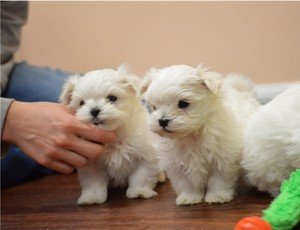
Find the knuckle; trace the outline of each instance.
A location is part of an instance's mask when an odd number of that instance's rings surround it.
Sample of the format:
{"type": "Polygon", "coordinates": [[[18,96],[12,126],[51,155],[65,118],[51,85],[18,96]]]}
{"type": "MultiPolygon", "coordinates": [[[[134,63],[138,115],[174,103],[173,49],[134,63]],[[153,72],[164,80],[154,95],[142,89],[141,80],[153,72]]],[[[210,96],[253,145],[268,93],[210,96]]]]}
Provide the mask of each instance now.
{"type": "Polygon", "coordinates": [[[73,126],[73,122],[72,119],[68,118],[66,118],[59,124],[59,128],[62,130],[67,131],[71,130],[73,126]]]}
{"type": "Polygon", "coordinates": [[[103,148],[101,147],[100,146],[97,150],[93,151],[92,155],[91,153],[91,158],[90,159],[94,160],[98,159],[103,152],[103,148]]]}
{"type": "Polygon", "coordinates": [[[45,149],[45,156],[48,158],[52,158],[57,157],[57,152],[55,148],[49,147],[45,149]]]}
{"type": "Polygon", "coordinates": [[[72,129],[74,125],[73,121],[70,120],[72,119],[66,119],[65,124],[64,126],[66,130],[71,130],[72,129]]]}
{"type": "Polygon", "coordinates": [[[38,161],[41,165],[45,166],[49,166],[51,163],[51,159],[47,158],[49,157],[43,156],[39,158],[38,161]]]}
{"type": "Polygon", "coordinates": [[[81,160],[79,163],[78,161],[77,167],[82,168],[80,167],[84,167],[88,162],[87,159],[85,159],[81,160]]]}
{"type": "Polygon", "coordinates": [[[102,137],[104,135],[105,131],[106,130],[104,130],[100,128],[101,129],[95,129],[94,132],[98,137],[102,137]]]}
{"type": "Polygon", "coordinates": [[[98,140],[99,140],[103,139],[104,133],[103,135],[104,131],[101,129],[96,129],[98,130],[93,130],[93,132],[95,136],[97,139],[98,140]]]}
{"type": "Polygon", "coordinates": [[[55,138],[54,141],[57,146],[62,147],[70,147],[70,142],[69,138],[65,135],[60,135],[60,136],[55,138]]]}
{"type": "Polygon", "coordinates": [[[115,133],[104,130],[100,130],[99,128],[98,133],[98,135],[99,139],[103,141],[104,142],[110,142],[114,141],[115,137],[115,133]]]}
{"type": "Polygon", "coordinates": [[[97,159],[99,157],[95,154],[90,154],[88,158],[88,159],[93,161],[97,159]]]}
{"type": "Polygon", "coordinates": [[[99,155],[95,153],[91,153],[89,156],[90,161],[91,160],[95,160],[98,159],[99,155]]]}

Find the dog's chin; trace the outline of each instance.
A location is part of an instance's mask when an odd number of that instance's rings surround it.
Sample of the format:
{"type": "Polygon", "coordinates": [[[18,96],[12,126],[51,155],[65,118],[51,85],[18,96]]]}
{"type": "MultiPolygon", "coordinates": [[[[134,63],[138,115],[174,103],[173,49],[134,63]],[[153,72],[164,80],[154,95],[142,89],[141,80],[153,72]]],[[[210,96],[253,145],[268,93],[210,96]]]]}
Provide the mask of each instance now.
{"type": "Polygon", "coordinates": [[[191,133],[186,130],[181,130],[177,129],[179,130],[169,129],[160,128],[158,129],[153,129],[152,131],[162,137],[168,138],[171,139],[182,138],[190,134],[191,133]]]}
{"type": "Polygon", "coordinates": [[[119,127],[119,125],[108,122],[106,123],[102,124],[101,123],[99,127],[100,127],[105,130],[110,131],[116,131],[119,127]]]}
{"type": "Polygon", "coordinates": [[[118,123],[116,122],[114,122],[106,120],[100,120],[96,119],[98,120],[94,120],[90,122],[92,125],[93,123],[93,125],[105,130],[110,131],[115,131],[118,127],[118,123]]]}
{"type": "Polygon", "coordinates": [[[179,134],[176,131],[165,128],[160,128],[152,130],[152,131],[162,137],[169,138],[174,138],[179,134]]]}
{"type": "Polygon", "coordinates": [[[97,121],[92,121],[91,123],[96,126],[99,126],[104,125],[104,121],[103,121],[95,120],[97,121]]]}

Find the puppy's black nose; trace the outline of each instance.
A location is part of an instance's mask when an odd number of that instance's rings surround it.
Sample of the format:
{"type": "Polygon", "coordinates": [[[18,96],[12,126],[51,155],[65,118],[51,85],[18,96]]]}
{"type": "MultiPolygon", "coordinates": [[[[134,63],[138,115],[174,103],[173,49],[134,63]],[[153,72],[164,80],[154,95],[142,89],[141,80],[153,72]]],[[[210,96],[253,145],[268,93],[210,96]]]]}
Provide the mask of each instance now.
{"type": "Polygon", "coordinates": [[[100,109],[95,108],[90,111],[92,112],[90,112],[93,117],[97,117],[100,111],[100,109]]]}
{"type": "Polygon", "coordinates": [[[159,119],[159,125],[162,127],[166,127],[168,124],[170,120],[168,119],[159,119]]]}

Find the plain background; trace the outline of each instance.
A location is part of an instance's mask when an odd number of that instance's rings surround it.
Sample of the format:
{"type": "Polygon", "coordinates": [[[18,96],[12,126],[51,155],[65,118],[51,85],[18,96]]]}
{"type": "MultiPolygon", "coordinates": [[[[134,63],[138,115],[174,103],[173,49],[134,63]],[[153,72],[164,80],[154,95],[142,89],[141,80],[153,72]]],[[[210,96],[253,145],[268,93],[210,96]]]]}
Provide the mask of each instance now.
{"type": "Polygon", "coordinates": [[[300,2],[30,2],[29,21],[23,29],[21,47],[17,55],[17,60],[26,60],[33,64],[52,67],[77,72],[85,72],[91,70],[103,68],[116,68],[122,61],[130,64],[132,71],[142,76],[149,67],[161,67],[176,64],[186,64],[194,66],[201,63],[216,71],[226,74],[232,72],[244,73],[257,83],[268,83],[300,80],[300,2]]]}

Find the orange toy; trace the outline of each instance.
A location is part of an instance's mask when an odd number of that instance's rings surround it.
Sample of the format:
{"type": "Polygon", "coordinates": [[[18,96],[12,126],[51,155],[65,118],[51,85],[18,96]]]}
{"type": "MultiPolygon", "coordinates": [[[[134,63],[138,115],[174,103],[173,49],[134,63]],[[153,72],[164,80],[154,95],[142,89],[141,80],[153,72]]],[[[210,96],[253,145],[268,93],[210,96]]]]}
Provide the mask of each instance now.
{"type": "Polygon", "coordinates": [[[267,209],[263,211],[263,218],[255,217],[249,217],[245,218],[238,222],[238,223],[234,229],[235,230],[290,230],[295,229],[295,227],[299,230],[300,228],[300,169],[296,169],[290,176],[288,180],[286,180],[282,183],[279,196],[275,199],[267,209]]]}
{"type": "Polygon", "coordinates": [[[261,218],[259,217],[254,216],[252,217],[248,217],[244,218],[238,222],[234,229],[235,230],[272,230],[272,228],[270,224],[261,218]]]}

